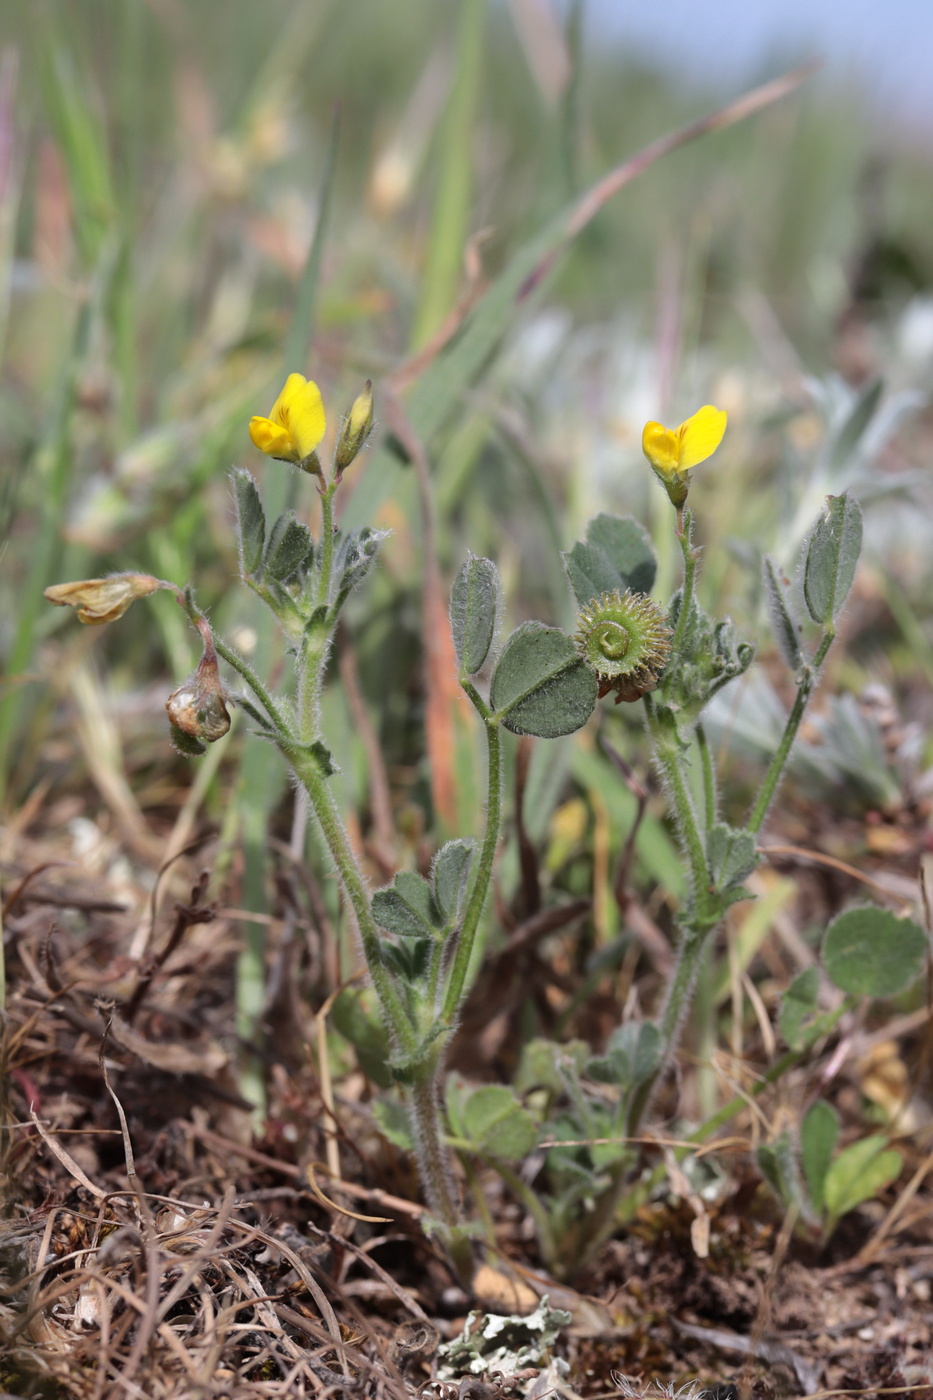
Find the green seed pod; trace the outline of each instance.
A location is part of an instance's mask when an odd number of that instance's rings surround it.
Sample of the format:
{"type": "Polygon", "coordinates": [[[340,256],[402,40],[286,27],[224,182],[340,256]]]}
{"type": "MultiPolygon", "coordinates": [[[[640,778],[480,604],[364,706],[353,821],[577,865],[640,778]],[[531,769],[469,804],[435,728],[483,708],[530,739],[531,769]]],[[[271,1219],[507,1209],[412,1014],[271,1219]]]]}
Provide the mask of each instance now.
{"type": "Polygon", "coordinates": [[[617,702],[633,702],[656,687],[668,659],[672,633],[660,608],[644,595],[627,590],[624,594],[616,590],[592,599],[578,614],[578,627],[575,638],[581,654],[593,668],[598,680],[600,698],[615,690],[617,702]]]}

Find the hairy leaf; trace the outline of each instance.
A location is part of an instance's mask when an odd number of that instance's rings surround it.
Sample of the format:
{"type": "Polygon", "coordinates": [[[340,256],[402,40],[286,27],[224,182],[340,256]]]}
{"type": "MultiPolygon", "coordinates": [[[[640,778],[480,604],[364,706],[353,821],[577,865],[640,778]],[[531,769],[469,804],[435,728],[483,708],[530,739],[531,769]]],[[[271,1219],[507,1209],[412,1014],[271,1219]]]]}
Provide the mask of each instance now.
{"type": "Polygon", "coordinates": [[[594,673],[578,653],[572,639],[559,629],[533,621],[524,623],[511,634],[500,656],[492,678],[490,700],[493,709],[512,732],[550,738],[573,732],[584,724],[594,709],[597,696],[597,685],[594,673]]]}
{"type": "Polygon", "coordinates": [[[501,604],[501,586],[497,568],[490,560],[470,555],[459,571],[452,589],[450,603],[450,618],[453,640],[462,673],[469,676],[478,673],[485,663],[492,643],[501,604]]]}
{"type": "Polygon", "coordinates": [[[862,535],[862,517],[858,503],[844,493],[839,496],[827,496],[827,505],[815,523],[808,540],[804,571],[804,596],[809,613],[814,621],[823,625],[834,623],[842,609],[853,581],[861,549],[862,535]]]}

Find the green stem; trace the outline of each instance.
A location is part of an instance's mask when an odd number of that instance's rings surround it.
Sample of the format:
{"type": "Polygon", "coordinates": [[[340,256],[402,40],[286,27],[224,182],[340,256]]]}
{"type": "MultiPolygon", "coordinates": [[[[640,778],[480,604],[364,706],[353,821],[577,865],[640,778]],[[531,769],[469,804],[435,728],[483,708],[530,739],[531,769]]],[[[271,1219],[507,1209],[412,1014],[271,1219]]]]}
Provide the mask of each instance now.
{"type": "Polygon", "coordinates": [[[806,708],[817,681],[819,670],[835,637],[835,628],[826,631],[812,662],[805,668],[799,684],[796,698],[790,713],[779,745],[766,774],[752,812],[747,823],[747,829],[756,834],[761,828],[795,740],[806,708]]]}
{"type": "Polygon", "coordinates": [[[557,1253],[550,1215],[542,1202],[532,1189],[513,1168],[503,1161],[496,1159],[494,1163],[495,1170],[515,1197],[525,1208],[534,1221],[543,1263],[549,1269],[553,1267],[557,1253]]]}
{"type": "MultiPolygon", "coordinates": [[[[710,892],[710,880],[704,844],[697,822],[692,799],[684,777],[682,757],[670,744],[665,728],[650,695],[645,695],[645,707],[656,760],[666,779],[676,822],[690,862],[693,897],[692,922],[683,926],[677,958],[660,1019],[662,1050],[656,1072],[635,1090],[627,1111],[627,1134],[634,1135],[649,1104],[658,1081],[676,1049],[683,1023],[688,1011],[705,942],[721,916],[716,896],[710,892]]],[[[707,813],[714,810],[715,796],[710,763],[709,782],[705,782],[707,813]]],[[[701,742],[701,756],[706,747],[704,738],[701,742]]],[[[689,520],[683,537],[689,533],[689,520]]]]}
{"type": "Polygon", "coordinates": [[[594,1252],[614,1232],[616,1210],[625,1195],[633,1156],[627,1154],[611,1165],[608,1171],[610,1182],[597,1197],[592,1212],[585,1216],[571,1237],[571,1249],[564,1248],[565,1257],[578,1265],[591,1258],[594,1252]]]}
{"type": "Polygon", "coordinates": [[[438,1089],[439,1065],[433,1058],[423,1066],[422,1071],[408,1090],[421,1179],[430,1212],[444,1225],[444,1242],[461,1282],[469,1288],[473,1272],[473,1253],[469,1238],[462,1230],[462,1215],[455,1197],[449,1156],[444,1138],[438,1089]]]}
{"type": "Polygon", "coordinates": [[[659,1027],[662,1039],[662,1051],[656,1072],[636,1088],[628,1107],[626,1121],[626,1136],[636,1136],[657,1084],[676,1049],[683,1023],[688,1011],[700,965],[701,956],[708,937],[716,924],[700,929],[684,926],[673,973],[668,987],[659,1027]]]}
{"type": "Polygon", "coordinates": [[[418,1158],[427,1202],[433,1214],[449,1228],[454,1228],[459,1222],[459,1212],[455,1203],[449,1159],[443,1140],[436,1079],[437,1075],[430,1073],[419,1077],[409,1090],[418,1151],[418,1158]]]}
{"type": "Polygon", "coordinates": [[[700,755],[703,780],[705,829],[708,833],[716,821],[716,790],[712,756],[703,724],[699,722],[696,727],[696,739],[700,755]]]}
{"type": "MultiPolygon", "coordinates": [[[[298,665],[298,705],[303,739],[308,744],[319,735],[320,699],[327,657],[330,648],[332,624],[317,622],[303,637],[298,665]]],[[[332,480],[320,494],[321,516],[321,531],[316,604],[318,609],[326,609],[331,601],[334,546],[334,516],[333,499],[337,483],[332,480]]]]}
{"type": "Polygon", "coordinates": [[[310,743],[317,739],[320,726],[320,699],[327,657],[330,647],[330,636],[325,626],[316,626],[312,632],[306,634],[302,646],[298,669],[298,706],[303,742],[310,743]]]}
{"type": "Polygon", "coordinates": [[[262,704],[280,735],[287,740],[293,737],[292,730],[266,689],[247,663],[226,645],[221,639],[214,635],[213,642],[218,655],[242,676],[262,704]]]}
{"type": "Polygon", "coordinates": [[[669,666],[673,667],[676,663],[687,632],[692,611],[699,551],[695,551],[692,546],[693,522],[692,511],[685,510],[676,533],[684,557],[684,573],[679,614],[671,644],[669,666]]]}
{"type": "Polygon", "coordinates": [[[705,911],[709,878],[704,845],[698,826],[692,800],[684,778],[681,754],[672,748],[650,693],[643,698],[656,760],[667,782],[676,822],[685,846],[691,869],[694,896],[698,914],[705,911]]]}
{"type": "MultiPolygon", "coordinates": [[[[282,715],[271,696],[250,666],[211,631],[210,638],[217,654],[241,675],[265,708],[269,717],[283,739],[288,740],[294,738],[291,727],[282,715]]],[[[189,596],[180,589],[174,589],[176,600],[196,626],[207,621],[205,616],[189,596]]]]}
{"type": "Polygon", "coordinates": [[[305,788],[346,894],[353,908],[369,972],[392,1036],[405,1055],[415,1059],[421,1054],[416,1032],[382,961],[378,928],[372,915],[366,885],[350,846],[331,788],[315,757],[286,748],[285,755],[305,788]]]}
{"type": "Polygon", "coordinates": [[[337,483],[332,480],[320,495],[322,520],[321,531],[321,548],[317,602],[318,606],[326,606],[330,600],[334,537],[334,516],[333,499],[337,483]]]}
{"type": "Polygon", "coordinates": [[[443,1003],[442,1019],[448,1024],[452,1023],[460,1007],[464,985],[470,962],[477,929],[486,898],[495,860],[499,837],[501,817],[502,749],[499,725],[470,681],[462,681],[463,688],[483,720],[487,738],[488,776],[485,836],[478,869],[471,889],[443,1003]]]}
{"type": "Polygon", "coordinates": [[[447,939],[435,939],[432,945],[428,969],[427,987],[424,1005],[429,1015],[432,1019],[436,1016],[438,1009],[438,995],[447,939]]]}

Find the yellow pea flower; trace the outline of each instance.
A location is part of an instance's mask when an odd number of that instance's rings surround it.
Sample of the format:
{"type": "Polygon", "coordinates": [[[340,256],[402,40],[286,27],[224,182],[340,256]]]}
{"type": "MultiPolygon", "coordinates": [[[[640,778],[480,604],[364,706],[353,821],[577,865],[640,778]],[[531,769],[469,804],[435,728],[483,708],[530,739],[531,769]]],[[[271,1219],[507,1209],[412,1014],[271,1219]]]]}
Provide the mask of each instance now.
{"type": "Polygon", "coordinates": [[[319,387],[299,373],[290,373],[268,417],[253,416],[248,427],[251,439],[258,449],[271,457],[301,465],[308,462],[308,470],[320,475],[320,467],[315,458],[313,465],[309,462],[325,434],[326,418],[319,387]]]}
{"type": "Polygon", "coordinates": [[[675,429],[668,429],[656,422],[648,422],[644,428],[642,443],[644,453],[655,473],[664,485],[673,504],[678,507],[682,506],[687,496],[688,482],[685,473],[711,456],[719,447],[727,427],[727,412],[706,404],[675,429]]]}

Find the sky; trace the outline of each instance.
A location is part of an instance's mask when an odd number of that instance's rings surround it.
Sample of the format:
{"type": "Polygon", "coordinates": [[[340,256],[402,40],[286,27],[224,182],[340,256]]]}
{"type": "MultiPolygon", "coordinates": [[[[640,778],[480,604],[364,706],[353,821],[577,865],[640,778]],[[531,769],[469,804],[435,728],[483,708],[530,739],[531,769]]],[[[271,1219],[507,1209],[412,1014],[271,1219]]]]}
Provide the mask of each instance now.
{"type": "Polygon", "coordinates": [[[858,75],[872,96],[881,121],[890,119],[902,126],[919,127],[933,137],[933,0],[652,0],[588,0],[589,23],[635,47],[641,55],[701,81],[711,78],[738,84],[771,74],[778,65],[812,57],[824,57],[829,74],[858,75]]]}

